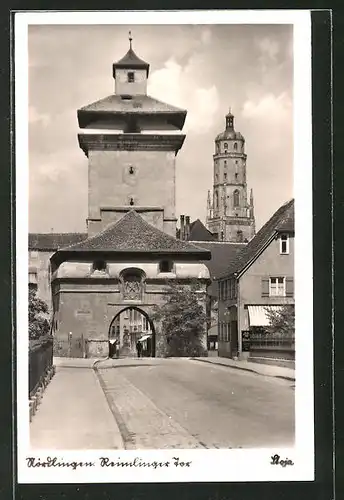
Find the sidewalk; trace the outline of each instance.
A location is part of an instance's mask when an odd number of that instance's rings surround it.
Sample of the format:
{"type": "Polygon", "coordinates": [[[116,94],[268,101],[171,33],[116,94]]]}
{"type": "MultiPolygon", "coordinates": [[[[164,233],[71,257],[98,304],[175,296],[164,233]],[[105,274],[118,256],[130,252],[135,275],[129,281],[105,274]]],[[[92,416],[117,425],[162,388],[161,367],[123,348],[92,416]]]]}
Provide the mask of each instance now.
{"type": "Polygon", "coordinates": [[[56,373],[47,387],[30,425],[30,432],[31,448],[39,449],[124,449],[122,438],[114,417],[109,408],[106,399],[96,375],[92,367],[94,360],[59,358],[55,358],[56,364],[56,373]]]}
{"type": "Polygon", "coordinates": [[[295,370],[291,368],[255,363],[248,361],[241,361],[223,357],[201,357],[199,358],[192,358],[193,360],[225,366],[230,368],[242,370],[256,373],[260,375],[280,378],[292,381],[295,381],[295,370]]]}

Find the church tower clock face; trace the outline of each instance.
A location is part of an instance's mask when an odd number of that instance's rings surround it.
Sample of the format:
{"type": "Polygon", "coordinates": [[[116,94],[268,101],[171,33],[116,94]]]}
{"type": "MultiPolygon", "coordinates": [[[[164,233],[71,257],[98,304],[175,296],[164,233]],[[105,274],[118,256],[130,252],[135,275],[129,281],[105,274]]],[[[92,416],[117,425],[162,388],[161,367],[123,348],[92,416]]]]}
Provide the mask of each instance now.
{"type": "Polygon", "coordinates": [[[255,226],[253,196],[252,190],[249,198],[247,194],[246,165],[245,140],[242,134],[234,129],[234,115],[229,111],[225,118],[225,130],[215,137],[213,180],[213,196],[208,193],[207,224],[209,230],[216,235],[219,241],[225,241],[241,243],[249,241],[255,235],[255,226]]]}

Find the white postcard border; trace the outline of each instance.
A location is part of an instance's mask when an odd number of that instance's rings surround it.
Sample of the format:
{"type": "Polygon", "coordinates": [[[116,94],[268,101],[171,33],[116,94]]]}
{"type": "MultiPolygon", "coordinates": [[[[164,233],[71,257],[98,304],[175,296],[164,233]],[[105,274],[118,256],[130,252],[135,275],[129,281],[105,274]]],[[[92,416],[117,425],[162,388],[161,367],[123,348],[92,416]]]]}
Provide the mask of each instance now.
{"type": "Polygon", "coordinates": [[[16,242],[17,256],[16,269],[17,291],[17,398],[18,482],[25,483],[147,482],[200,481],[291,481],[314,480],[313,345],[313,309],[312,216],[312,138],[311,115],[311,32],[310,11],[301,10],[257,11],[213,11],[100,12],[20,12],[15,14],[15,107],[16,129],[16,242]],[[111,450],[69,451],[43,450],[38,453],[30,451],[29,440],[28,375],[28,286],[28,129],[28,24],[194,24],[243,24],[294,24],[294,177],[296,238],[295,245],[296,362],[296,446],[292,449],[212,450],[157,450],[115,451],[111,450]],[[137,460],[153,462],[172,461],[169,467],[100,467],[98,457],[109,457],[113,460],[137,460]],[[95,467],[28,467],[27,457],[35,457],[43,462],[48,457],[67,462],[95,462],[95,467]],[[272,455],[277,453],[283,458],[292,460],[295,465],[283,467],[270,464],[272,455]],[[173,457],[179,457],[182,462],[192,461],[190,466],[181,467],[173,464],[173,457]]]}

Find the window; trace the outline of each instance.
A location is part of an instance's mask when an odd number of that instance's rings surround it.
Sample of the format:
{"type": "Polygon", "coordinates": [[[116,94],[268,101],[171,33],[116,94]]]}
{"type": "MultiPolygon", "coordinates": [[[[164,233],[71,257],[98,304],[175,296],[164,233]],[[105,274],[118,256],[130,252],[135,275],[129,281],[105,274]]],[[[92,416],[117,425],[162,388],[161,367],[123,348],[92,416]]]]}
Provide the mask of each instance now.
{"type": "Polygon", "coordinates": [[[129,169],[129,174],[132,174],[130,175],[134,174],[134,170],[133,166],[130,166],[129,169]]]}
{"type": "Polygon", "coordinates": [[[225,232],[221,231],[221,241],[225,240],[224,239],[224,233],[225,232]]]}
{"type": "Polygon", "coordinates": [[[94,271],[105,272],[106,270],[106,268],[107,266],[105,261],[101,259],[94,261],[93,264],[92,269],[94,273],[94,271]]]}
{"type": "Polygon", "coordinates": [[[235,190],[233,194],[233,203],[234,207],[238,207],[240,205],[239,192],[238,190],[235,190]]]}
{"type": "Polygon", "coordinates": [[[235,173],[235,178],[237,181],[238,177],[238,173],[235,173]]]}
{"type": "Polygon", "coordinates": [[[284,234],[280,236],[280,254],[289,254],[289,236],[284,234]]]}
{"type": "Polygon", "coordinates": [[[227,166],[227,162],[228,161],[224,160],[224,165],[226,169],[227,166]]]}
{"type": "Polygon", "coordinates": [[[219,192],[215,191],[215,208],[218,208],[219,206],[219,198],[218,193],[219,192]]]}
{"type": "Polygon", "coordinates": [[[237,150],[238,149],[238,145],[235,141],[234,146],[234,150],[237,150]]]}
{"type": "Polygon", "coordinates": [[[226,182],[227,178],[227,173],[224,173],[224,179],[226,182]]]}
{"type": "Polygon", "coordinates": [[[159,272],[162,273],[167,273],[172,272],[173,266],[173,262],[168,260],[164,260],[159,263],[159,272]]]}
{"type": "Polygon", "coordinates": [[[224,143],[224,149],[227,150],[228,148],[228,143],[224,143]]]}
{"type": "Polygon", "coordinates": [[[286,295],[285,284],[285,278],[283,277],[271,277],[269,283],[269,295],[272,296],[284,296],[286,295]]]}
{"type": "Polygon", "coordinates": [[[127,80],[129,83],[133,83],[135,81],[135,77],[134,72],[128,72],[127,76],[127,80]]]}
{"type": "Polygon", "coordinates": [[[129,203],[130,206],[133,206],[134,204],[134,200],[131,196],[129,203]]]}

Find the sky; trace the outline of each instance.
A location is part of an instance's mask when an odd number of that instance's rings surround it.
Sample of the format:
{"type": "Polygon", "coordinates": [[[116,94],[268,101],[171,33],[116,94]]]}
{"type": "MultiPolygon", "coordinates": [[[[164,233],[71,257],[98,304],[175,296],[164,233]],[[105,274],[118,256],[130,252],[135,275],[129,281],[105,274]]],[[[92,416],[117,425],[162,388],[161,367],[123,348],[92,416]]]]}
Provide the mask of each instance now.
{"type": "Polygon", "coordinates": [[[138,56],[150,64],[148,94],[172,105],[186,109],[188,113],[183,132],[187,134],[184,144],[177,156],[176,193],[176,214],[190,215],[192,221],[198,218],[205,222],[207,194],[213,183],[214,137],[225,128],[225,116],[230,108],[235,117],[235,129],[243,134],[246,141],[248,189],[253,188],[257,230],[261,227],[278,207],[293,197],[293,34],[291,25],[172,25],[158,26],[94,25],[30,25],[29,31],[29,232],[64,232],[85,231],[88,208],[88,160],[78,145],[77,109],[114,93],[114,81],[112,77],[112,63],[120,59],[128,50],[128,30],[132,32],[133,48],[138,56]]]}

